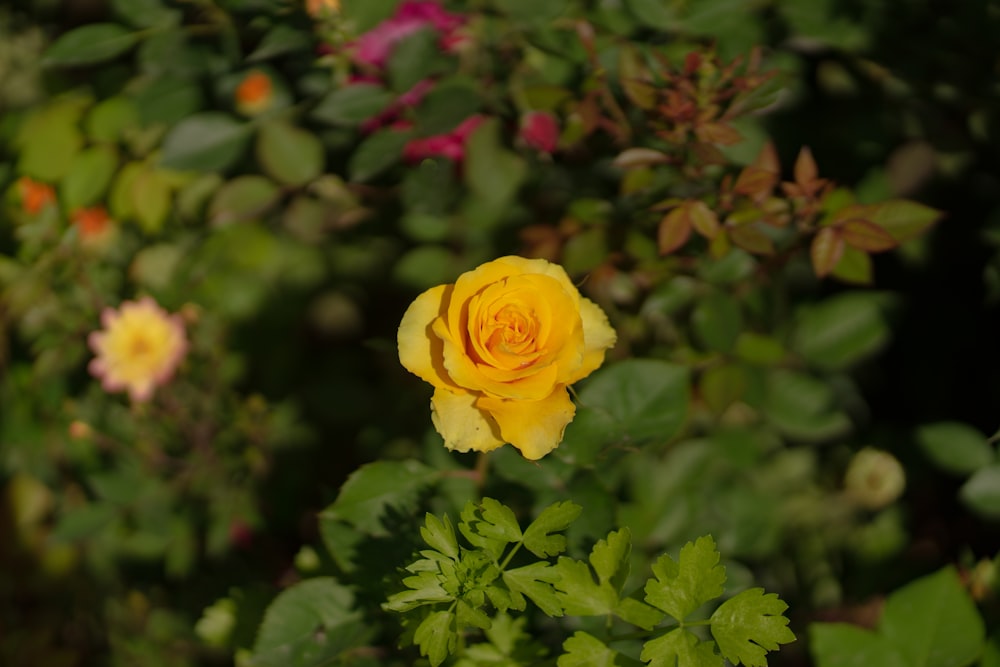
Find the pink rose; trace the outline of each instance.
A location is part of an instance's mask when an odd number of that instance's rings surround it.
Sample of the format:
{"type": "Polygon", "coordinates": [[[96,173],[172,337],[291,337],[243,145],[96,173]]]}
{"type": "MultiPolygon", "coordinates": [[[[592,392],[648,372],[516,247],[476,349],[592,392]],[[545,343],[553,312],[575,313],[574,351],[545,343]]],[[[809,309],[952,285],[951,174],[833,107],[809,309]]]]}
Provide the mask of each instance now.
{"type": "Polygon", "coordinates": [[[404,160],[410,163],[416,163],[424,159],[435,157],[443,157],[456,162],[461,162],[464,158],[465,143],[470,135],[484,120],[483,116],[475,115],[464,120],[450,132],[411,140],[404,147],[403,156],[404,160]]]}
{"type": "Polygon", "coordinates": [[[447,12],[436,2],[429,0],[405,0],[398,7],[394,15],[359,37],[354,43],[354,60],[359,64],[380,68],[384,66],[396,44],[408,36],[423,28],[433,29],[444,39],[451,40],[453,32],[463,24],[465,20],[463,16],[447,12]]]}

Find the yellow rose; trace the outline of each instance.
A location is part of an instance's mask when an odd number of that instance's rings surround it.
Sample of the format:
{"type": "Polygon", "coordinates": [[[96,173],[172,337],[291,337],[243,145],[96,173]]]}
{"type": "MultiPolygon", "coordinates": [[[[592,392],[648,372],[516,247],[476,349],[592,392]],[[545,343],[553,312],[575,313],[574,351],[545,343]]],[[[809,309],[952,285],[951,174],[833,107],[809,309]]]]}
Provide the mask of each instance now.
{"type": "Polygon", "coordinates": [[[417,297],[404,314],[397,334],[401,365],[436,388],[431,401],[433,423],[449,448],[460,451],[490,451],[508,442],[529,459],[539,459],[559,445],[565,428],[576,412],[566,387],[590,374],[602,364],[606,350],[614,344],[617,337],[601,308],[581,295],[561,267],[543,260],[508,256],[489,262],[461,275],[454,284],[434,287],[417,297]]]}

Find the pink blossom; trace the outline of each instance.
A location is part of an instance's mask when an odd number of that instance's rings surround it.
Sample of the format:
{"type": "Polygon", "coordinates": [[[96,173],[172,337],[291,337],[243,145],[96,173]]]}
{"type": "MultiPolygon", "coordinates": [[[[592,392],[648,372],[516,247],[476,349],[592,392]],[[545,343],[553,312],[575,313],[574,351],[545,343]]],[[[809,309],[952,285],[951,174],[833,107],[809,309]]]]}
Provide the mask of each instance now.
{"type": "Polygon", "coordinates": [[[406,162],[415,163],[431,157],[442,157],[460,163],[464,158],[465,144],[469,136],[484,120],[484,116],[476,115],[466,119],[450,132],[411,140],[404,146],[403,157],[406,162]]]}
{"type": "Polygon", "coordinates": [[[520,127],[520,138],[528,146],[544,153],[551,153],[556,149],[559,137],[559,128],[557,119],[553,114],[543,111],[529,111],[522,116],[520,127]]]}
{"type": "Polygon", "coordinates": [[[423,28],[433,29],[444,39],[451,39],[453,32],[463,24],[465,20],[463,16],[446,12],[438,3],[431,0],[404,0],[398,7],[395,14],[358,38],[354,43],[354,60],[359,64],[380,68],[384,66],[396,44],[405,38],[423,28]]]}
{"type": "Polygon", "coordinates": [[[384,126],[390,126],[398,122],[403,112],[407,109],[418,106],[429,91],[433,88],[434,82],[430,79],[423,79],[415,84],[407,91],[400,95],[385,108],[374,116],[364,121],[361,126],[362,133],[370,133],[384,126]]]}

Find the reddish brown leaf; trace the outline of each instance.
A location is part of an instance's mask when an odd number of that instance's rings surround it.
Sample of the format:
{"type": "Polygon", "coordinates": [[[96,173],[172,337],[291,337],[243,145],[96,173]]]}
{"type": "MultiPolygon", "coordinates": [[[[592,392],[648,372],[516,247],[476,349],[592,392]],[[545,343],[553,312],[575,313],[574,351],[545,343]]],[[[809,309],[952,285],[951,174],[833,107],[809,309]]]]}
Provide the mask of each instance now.
{"type": "Polygon", "coordinates": [[[814,270],[818,277],[823,278],[830,274],[840,261],[844,251],[844,241],[842,232],[839,228],[829,227],[823,227],[814,237],[810,247],[810,255],[814,270]]]}
{"type": "Polygon", "coordinates": [[[690,236],[692,227],[690,218],[684,206],[680,206],[667,213],[662,219],[658,229],[658,244],[659,252],[663,255],[669,254],[683,246],[690,236]]]}
{"type": "Polygon", "coordinates": [[[844,242],[860,250],[868,252],[881,252],[897,247],[898,243],[886,230],[872,222],[862,219],[852,219],[840,225],[844,242]]]}
{"type": "Polygon", "coordinates": [[[809,147],[803,147],[798,156],[794,168],[794,179],[797,184],[804,187],[818,179],[818,169],[809,147]]]}
{"type": "Polygon", "coordinates": [[[742,135],[731,126],[726,123],[716,122],[710,122],[699,125],[694,131],[699,140],[708,143],[722,145],[732,145],[742,141],[742,135]]]}
{"type": "Polygon", "coordinates": [[[627,148],[615,157],[612,164],[617,167],[626,169],[657,164],[663,164],[669,162],[670,158],[665,154],[659,151],[653,149],[640,147],[627,148]]]}
{"type": "Polygon", "coordinates": [[[747,224],[734,227],[729,230],[729,235],[732,242],[736,245],[754,254],[766,255],[773,254],[774,250],[773,242],[770,237],[753,224],[747,224]]]}

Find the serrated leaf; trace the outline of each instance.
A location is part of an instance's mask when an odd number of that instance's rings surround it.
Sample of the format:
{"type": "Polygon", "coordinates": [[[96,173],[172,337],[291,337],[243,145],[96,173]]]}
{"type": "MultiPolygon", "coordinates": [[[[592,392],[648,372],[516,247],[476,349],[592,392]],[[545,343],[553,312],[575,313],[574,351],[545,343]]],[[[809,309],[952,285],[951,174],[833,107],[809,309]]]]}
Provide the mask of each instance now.
{"type": "Polygon", "coordinates": [[[436,480],[438,473],[430,467],[412,459],[403,461],[378,461],[364,465],[352,474],[342,486],[335,502],[322,513],[331,518],[339,518],[370,534],[383,533],[379,521],[387,506],[411,506],[420,490],[436,480]]]}
{"type": "Polygon", "coordinates": [[[423,605],[454,601],[454,596],[445,589],[442,583],[442,575],[437,567],[432,570],[419,571],[413,576],[403,578],[403,583],[408,589],[391,595],[383,605],[385,609],[397,612],[404,612],[423,605]]]}
{"type": "Polygon", "coordinates": [[[555,584],[559,599],[568,615],[606,615],[614,613],[619,604],[619,593],[628,573],[630,544],[628,528],[608,534],[607,538],[596,543],[589,556],[590,568],[586,562],[560,557],[556,567],[562,576],[555,584]],[[598,577],[595,583],[594,574],[598,577]]]}
{"type": "Polygon", "coordinates": [[[582,631],[577,631],[562,644],[564,652],[557,660],[557,667],[614,667],[619,664],[618,660],[619,654],[591,635],[582,631]]]}
{"type": "Polygon", "coordinates": [[[655,578],[648,581],[645,586],[645,601],[664,611],[680,622],[699,607],[723,594],[726,577],[725,568],[719,564],[720,556],[712,536],[702,536],[694,542],[689,542],[683,546],[676,562],[667,554],[662,555],[652,567],[655,578]]]}
{"type": "Polygon", "coordinates": [[[580,514],[582,510],[581,506],[570,501],[562,501],[545,508],[523,533],[523,545],[536,556],[543,558],[554,556],[563,552],[566,547],[566,538],[562,535],[553,534],[566,529],[580,514]]]}
{"type": "Polygon", "coordinates": [[[558,570],[547,562],[536,562],[526,566],[504,571],[502,575],[503,580],[512,593],[528,597],[533,602],[546,614],[553,617],[559,617],[563,615],[563,608],[555,591],[552,584],[560,578],[558,570]]]}
{"type": "Polygon", "coordinates": [[[765,594],[763,588],[753,588],[744,591],[724,602],[711,616],[711,631],[724,657],[735,664],[740,663],[747,667],[767,667],[766,652],[778,649],[780,644],[789,643],[797,639],[788,627],[789,620],[782,615],[788,606],[775,594],[765,594]]]}
{"type": "Polygon", "coordinates": [[[619,604],[613,612],[616,616],[627,622],[647,630],[651,630],[663,620],[665,615],[658,610],[650,606],[632,598],[625,598],[620,600],[619,604]]]}
{"type": "Polygon", "coordinates": [[[643,646],[640,659],[649,663],[649,667],[723,667],[723,658],[715,652],[713,642],[700,640],[692,633],[682,628],[677,628],[657,638],[646,642],[643,646]]]}
{"type": "Polygon", "coordinates": [[[507,544],[521,541],[521,531],[513,512],[503,504],[491,498],[485,498],[477,505],[470,502],[463,510],[458,528],[470,543],[485,550],[492,555],[494,559],[498,558],[507,544]]]}
{"type": "Polygon", "coordinates": [[[421,536],[430,547],[456,561],[459,554],[459,549],[454,527],[447,515],[440,519],[432,514],[427,513],[424,526],[420,530],[421,536]]]}
{"type": "Polygon", "coordinates": [[[439,611],[431,614],[421,622],[414,634],[414,641],[419,647],[421,655],[426,656],[433,667],[440,665],[455,649],[457,644],[457,634],[453,627],[454,615],[447,611],[439,611]]]}
{"type": "Polygon", "coordinates": [[[50,66],[76,66],[93,64],[109,60],[129,49],[139,41],[140,35],[118,24],[112,23],[91,23],[71,30],[60,36],[43,54],[42,64],[50,66]]]}

